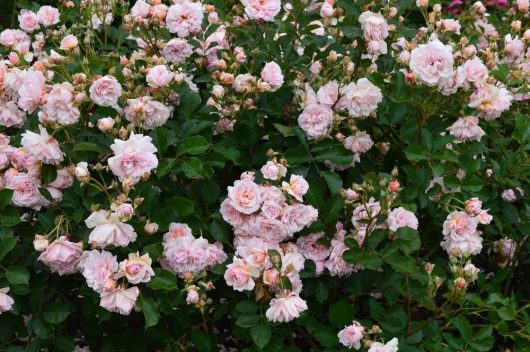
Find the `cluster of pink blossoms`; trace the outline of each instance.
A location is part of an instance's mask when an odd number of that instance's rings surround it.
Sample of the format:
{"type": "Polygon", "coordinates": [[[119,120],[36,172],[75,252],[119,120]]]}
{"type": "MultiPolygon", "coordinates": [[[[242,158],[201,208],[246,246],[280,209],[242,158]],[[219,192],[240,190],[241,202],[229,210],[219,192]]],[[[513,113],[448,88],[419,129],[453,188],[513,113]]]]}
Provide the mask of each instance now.
{"type": "MultiPolygon", "coordinates": [[[[224,275],[227,284],[238,291],[255,290],[257,296],[263,297],[267,291],[275,296],[270,302],[270,307],[266,313],[267,318],[274,322],[286,322],[297,318],[301,312],[307,309],[305,301],[298,296],[303,288],[299,273],[304,267],[305,259],[297,245],[291,242],[283,242],[292,238],[295,233],[310,225],[317,219],[318,213],[314,207],[302,204],[303,198],[309,187],[308,183],[302,176],[291,175],[289,181],[282,181],[280,187],[267,183],[260,185],[256,183],[254,173],[246,172],[241,175],[241,179],[235,182],[234,186],[228,187],[228,198],[221,204],[221,215],[234,228],[236,252],[232,263],[228,265],[224,275]]],[[[261,171],[265,179],[279,182],[286,174],[287,170],[283,164],[274,160],[264,165],[261,171]]]]}
{"type": "Polygon", "coordinates": [[[8,295],[9,291],[10,291],[9,287],[5,287],[0,289],[0,314],[11,310],[14,304],[14,301],[12,297],[8,295]]]}
{"type": "Polygon", "coordinates": [[[441,244],[448,254],[459,257],[465,255],[477,255],[482,249],[482,239],[480,231],[477,228],[479,224],[488,224],[492,221],[492,216],[488,214],[487,210],[482,209],[482,202],[477,198],[470,198],[465,203],[465,211],[455,211],[449,214],[443,225],[443,232],[444,238],[441,244]]]}
{"type": "Polygon", "coordinates": [[[62,199],[62,191],[72,186],[73,176],[70,170],[66,168],[57,168],[56,177],[52,182],[42,182],[41,177],[41,164],[47,164],[58,165],[63,159],[63,154],[56,139],[48,134],[44,126],[39,126],[40,134],[27,131],[22,135],[21,148],[17,148],[9,145],[10,139],[6,135],[0,134],[0,189],[9,189],[13,191],[11,202],[16,207],[26,207],[38,210],[62,199]],[[51,199],[44,197],[40,189],[46,189],[51,199]]]}
{"type": "Polygon", "coordinates": [[[171,223],[168,232],[163,235],[163,256],[159,259],[164,269],[182,277],[195,276],[214,265],[222,263],[228,258],[219,242],[212,244],[202,237],[195,238],[192,233],[191,228],[186,224],[178,223],[171,223]]]}

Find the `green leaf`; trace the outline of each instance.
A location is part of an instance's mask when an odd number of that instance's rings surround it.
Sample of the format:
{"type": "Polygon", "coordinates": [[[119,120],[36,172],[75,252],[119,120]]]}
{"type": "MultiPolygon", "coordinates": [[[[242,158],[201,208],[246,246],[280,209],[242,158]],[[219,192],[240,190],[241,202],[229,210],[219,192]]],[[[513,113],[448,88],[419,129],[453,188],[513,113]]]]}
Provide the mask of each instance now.
{"type": "Polygon", "coordinates": [[[5,238],[0,241],[0,260],[16,246],[17,241],[17,237],[10,236],[5,238]]]}
{"type": "Polygon", "coordinates": [[[478,192],[482,189],[484,182],[481,178],[476,175],[473,174],[465,178],[460,187],[464,190],[472,192],[478,192]]]}
{"type": "Polygon", "coordinates": [[[341,177],[337,174],[331,171],[322,171],[320,174],[325,180],[332,194],[336,193],[343,188],[343,183],[341,177]]]}
{"type": "Polygon", "coordinates": [[[519,143],[524,144],[529,142],[530,138],[530,121],[529,117],[524,115],[520,113],[519,112],[516,116],[515,121],[515,131],[513,135],[513,136],[519,143]]]}
{"type": "Polygon", "coordinates": [[[41,177],[45,183],[50,183],[54,181],[57,177],[57,167],[54,165],[47,164],[43,164],[41,167],[41,177]]]}
{"type": "Polygon", "coordinates": [[[315,154],[314,158],[318,161],[323,162],[328,161],[328,160],[336,164],[344,165],[348,165],[352,163],[353,159],[353,153],[349,150],[345,148],[341,143],[337,141],[326,140],[321,142],[320,142],[311,149],[311,152],[315,154]]]}
{"type": "Polygon", "coordinates": [[[467,318],[463,315],[459,315],[458,317],[453,320],[453,324],[458,330],[462,336],[466,341],[470,339],[472,339],[471,338],[473,334],[471,326],[467,318]]]}
{"type": "Polygon", "coordinates": [[[190,158],[187,160],[182,162],[181,168],[188,179],[196,179],[203,178],[202,174],[203,172],[203,167],[204,167],[203,163],[200,159],[196,158],[190,158]]]}
{"type": "Polygon", "coordinates": [[[285,137],[296,136],[295,131],[293,127],[291,127],[279,124],[280,123],[274,123],[273,126],[281,133],[283,137],[285,137]]]}
{"type": "Polygon", "coordinates": [[[351,304],[345,300],[340,300],[329,307],[328,317],[332,325],[336,327],[341,329],[345,326],[349,325],[353,320],[354,316],[354,312],[353,308],[351,304]]]}
{"type": "Polygon", "coordinates": [[[271,328],[269,325],[263,324],[259,324],[254,326],[251,330],[251,336],[255,344],[261,349],[265,347],[269,342],[271,338],[272,334],[271,328]]]}
{"type": "Polygon", "coordinates": [[[156,170],[156,173],[158,177],[162,177],[169,173],[175,165],[176,161],[176,159],[162,159],[159,164],[156,170]]]}
{"type": "Polygon", "coordinates": [[[405,150],[405,154],[407,158],[411,161],[418,161],[425,160],[427,159],[427,155],[424,149],[424,148],[419,145],[415,144],[410,144],[405,150]]]}
{"type": "Polygon", "coordinates": [[[313,333],[313,335],[318,342],[325,347],[329,347],[334,346],[338,344],[338,338],[336,329],[329,326],[321,325],[319,325],[313,333]]]}
{"type": "Polygon", "coordinates": [[[181,197],[177,196],[171,198],[163,205],[162,210],[171,210],[179,217],[184,217],[193,213],[194,206],[194,202],[186,198],[181,197]]]}
{"type": "Polygon", "coordinates": [[[52,328],[52,326],[39,316],[35,316],[30,322],[31,329],[32,329],[36,336],[42,339],[45,339],[51,336],[52,328]]]}
{"type": "Polygon", "coordinates": [[[17,285],[24,284],[28,284],[30,276],[30,275],[27,269],[21,266],[12,266],[8,267],[5,274],[7,279],[10,284],[17,285]]]}
{"type": "Polygon", "coordinates": [[[187,119],[193,118],[195,113],[201,105],[201,99],[198,94],[193,92],[188,89],[188,90],[180,94],[181,99],[179,105],[179,109],[180,117],[187,119]]]}
{"type": "Polygon", "coordinates": [[[394,269],[400,272],[405,273],[413,273],[417,270],[416,265],[416,261],[412,257],[399,254],[398,252],[395,252],[390,255],[383,257],[384,261],[391,265],[394,269]]]}
{"type": "Polygon", "coordinates": [[[196,348],[201,352],[206,352],[213,351],[214,346],[210,337],[205,331],[199,330],[194,330],[191,334],[191,340],[196,348]]]}
{"type": "Polygon", "coordinates": [[[75,144],[72,150],[72,152],[82,151],[95,152],[102,154],[106,153],[108,150],[105,148],[99,145],[94,143],[85,142],[81,142],[75,144]]]}
{"type": "Polygon", "coordinates": [[[235,308],[239,312],[243,313],[248,312],[254,313],[258,310],[259,306],[258,305],[255,301],[249,300],[243,300],[239,302],[238,302],[235,308]]]}
{"type": "Polygon", "coordinates": [[[174,275],[168,271],[158,268],[154,269],[155,274],[147,284],[147,288],[148,287],[153,290],[162,290],[169,291],[177,289],[177,281],[175,275],[174,275]]]}
{"type": "Polygon", "coordinates": [[[160,312],[158,307],[156,303],[150,298],[142,294],[137,301],[137,304],[141,309],[144,315],[145,321],[145,327],[146,329],[153,326],[157,325],[160,317],[160,312]]]}
{"type": "Polygon", "coordinates": [[[211,235],[213,236],[215,240],[221,243],[228,243],[229,239],[229,230],[227,229],[225,224],[221,220],[215,219],[210,223],[210,227],[209,225],[211,235]]]}
{"type": "Polygon", "coordinates": [[[0,224],[1,226],[10,227],[14,226],[20,223],[20,215],[18,209],[10,207],[3,209],[0,213],[0,224]]]}
{"type": "Polygon", "coordinates": [[[375,270],[379,268],[383,263],[380,257],[376,254],[363,251],[357,249],[357,250],[352,249],[343,253],[343,258],[347,263],[354,264],[361,264],[368,269],[375,270]]]}
{"type": "Polygon", "coordinates": [[[63,322],[70,314],[70,308],[65,303],[52,303],[46,304],[44,309],[42,313],[44,320],[52,324],[57,324],[63,322]]]}
{"type": "Polygon", "coordinates": [[[11,202],[12,196],[14,191],[6,188],[7,189],[0,190],[0,209],[4,208],[6,206],[11,202]]]}
{"type": "Polygon", "coordinates": [[[51,194],[48,190],[49,189],[43,188],[38,188],[38,189],[41,194],[47,201],[52,202],[53,202],[53,198],[51,194]]]}
{"type": "Polygon", "coordinates": [[[236,325],[245,328],[252,327],[258,323],[260,319],[258,315],[254,312],[241,312],[243,313],[239,314],[236,320],[236,325]]]}
{"type": "Polygon", "coordinates": [[[195,135],[197,136],[192,136],[187,138],[183,141],[178,149],[177,154],[179,156],[184,154],[188,154],[195,155],[202,154],[210,148],[210,143],[203,137],[199,135],[195,135]]]}

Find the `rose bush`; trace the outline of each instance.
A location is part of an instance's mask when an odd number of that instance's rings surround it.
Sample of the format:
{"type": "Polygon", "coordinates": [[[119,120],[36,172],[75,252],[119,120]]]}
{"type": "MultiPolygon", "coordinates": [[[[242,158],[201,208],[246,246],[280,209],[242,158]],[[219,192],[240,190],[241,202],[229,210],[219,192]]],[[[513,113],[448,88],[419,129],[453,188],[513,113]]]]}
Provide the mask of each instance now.
{"type": "Polygon", "coordinates": [[[530,119],[530,39],[529,0],[480,2],[408,0],[382,2],[335,0],[316,1],[244,0],[63,0],[50,3],[18,0],[12,25],[0,31],[0,345],[2,350],[105,351],[119,350],[204,351],[454,351],[527,350],[530,343],[530,286],[527,280],[530,225],[530,119]]]}

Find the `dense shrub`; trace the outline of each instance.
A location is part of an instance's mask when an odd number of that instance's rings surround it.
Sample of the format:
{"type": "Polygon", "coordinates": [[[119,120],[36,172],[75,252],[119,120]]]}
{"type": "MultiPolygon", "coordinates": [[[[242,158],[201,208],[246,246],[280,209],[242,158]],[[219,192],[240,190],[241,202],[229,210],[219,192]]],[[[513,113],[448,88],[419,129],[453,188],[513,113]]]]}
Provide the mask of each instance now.
{"type": "Polygon", "coordinates": [[[529,224],[530,208],[529,107],[530,40],[528,0],[436,3],[425,0],[369,1],[191,0],[60,0],[53,6],[18,0],[18,28],[3,28],[0,38],[0,350],[93,351],[333,351],[356,349],[371,351],[526,351],[530,347],[529,224]]]}

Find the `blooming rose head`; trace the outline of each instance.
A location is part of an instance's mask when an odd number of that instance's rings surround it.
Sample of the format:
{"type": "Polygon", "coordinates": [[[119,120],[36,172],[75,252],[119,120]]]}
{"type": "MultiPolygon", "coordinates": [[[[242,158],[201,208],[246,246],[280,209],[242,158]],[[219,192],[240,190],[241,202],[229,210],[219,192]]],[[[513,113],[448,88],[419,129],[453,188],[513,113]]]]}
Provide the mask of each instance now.
{"type": "Polygon", "coordinates": [[[363,31],[365,40],[370,41],[377,41],[386,39],[388,36],[388,25],[384,17],[379,13],[374,13],[370,11],[367,11],[362,13],[359,17],[359,22],[361,23],[361,27],[363,31]]]}
{"type": "Polygon", "coordinates": [[[297,318],[300,316],[300,313],[308,309],[306,302],[295,292],[288,292],[290,293],[285,293],[271,300],[269,309],[266,312],[266,316],[269,321],[274,322],[288,322],[297,318]]]}
{"type": "Polygon", "coordinates": [[[38,259],[48,266],[52,272],[55,272],[61,275],[71,274],[77,272],[77,265],[83,252],[81,243],[70,242],[66,236],[61,236],[50,244],[40,255],[38,259]]]}
{"type": "Polygon", "coordinates": [[[133,132],[126,141],[115,139],[115,143],[110,146],[115,155],[108,159],[110,169],[122,182],[128,178],[134,183],[138,182],[143,175],[150,172],[158,166],[158,159],[154,153],[158,151],[151,142],[152,138],[139,134],[133,132]]]}
{"type": "Polygon", "coordinates": [[[14,302],[13,298],[8,295],[9,291],[10,291],[9,287],[5,287],[0,289],[0,314],[11,310],[14,304],[14,302]]]}
{"type": "Polygon", "coordinates": [[[160,88],[164,87],[168,85],[172,82],[174,76],[173,72],[170,71],[166,65],[158,65],[148,69],[148,73],[146,76],[146,81],[149,86],[155,88],[160,88]]]}
{"type": "Polygon", "coordinates": [[[453,65],[454,61],[451,49],[444,45],[438,40],[436,39],[426,44],[422,44],[412,50],[409,65],[413,73],[420,78],[422,82],[429,86],[435,86],[442,80],[446,80],[452,77],[453,73],[453,65]]]}
{"type": "Polygon", "coordinates": [[[128,259],[122,261],[119,265],[120,272],[119,272],[118,276],[125,276],[130,284],[134,284],[145,283],[150,281],[152,276],[156,275],[155,274],[151,267],[152,261],[148,253],[141,256],[140,257],[138,252],[136,253],[130,253],[128,259]]]}
{"type": "Polygon", "coordinates": [[[285,177],[287,171],[286,167],[279,163],[274,159],[273,161],[268,161],[261,169],[262,174],[265,179],[273,180],[274,181],[282,178],[285,177]]]}
{"type": "Polygon", "coordinates": [[[131,311],[134,306],[137,299],[139,295],[140,291],[136,286],[126,289],[122,287],[118,287],[113,290],[103,291],[100,296],[100,306],[112,312],[115,312],[124,315],[128,315],[131,311]]]}
{"type": "Polygon", "coordinates": [[[199,2],[193,2],[186,0],[178,2],[171,6],[169,8],[166,15],[166,26],[171,33],[176,33],[180,38],[186,37],[191,34],[194,34],[200,31],[202,22],[204,16],[203,11],[203,5],[199,2]]]}
{"type": "Polygon", "coordinates": [[[285,191],[296,199],[301,202],[303,200],[302,198],[307,192],[309,188],[309,185],[303,176],[295,175],[291,175],[290,179],[288,183],[284,181],[282,183],[282,187],[285,191]]]}
{"type": "Polygon", "coordinates": [[[49,6],[41,6],[37,13],[37,16],[39,23],[45,27],[48,27],[57,24],[59,21],[59,12],[56,8],[49,6]]]}
{"type": "Polygon", "coordinates": [[[278,14],[281,8],[281,0],[241,0],[241,2],[244,6],[245,12],[250,19],[260,19],[266,21],[273,21],[275,16],[278,14]]]}
{"type": "Polygon", "coordinates": [[[244,214],[251,214],[257,211],[261,206],[262,202],[260,190],[257,184],[250,180],[239,180],[235,182],[233,187],[231,186],[228,187],[228,197],[230,200],[230,205],[235,209],[240,212],[244,214]]]}
{"type": "Polygon", "coordinates": [[[338,333],[339,342],[345,346],[345,347],[359,349],[361,345],[361,341],[364,334],[364,329],[362,325],[355,321],[351,325],[347,326],[338,333]]]}
{"type": "Polygon", "coordinates": [[[268,83],[273,90],[277,90],[283,85],[284,79],[280,66],[275,62],[266,63],[261,72],[261,76],[262,80],[268,83]]]}
{"type": "Polygon", "coordinates": [[[90,87],[89,91],[90,95],[90,99],[95,103],[101,106],[106,106],[113,107],[117,106],[118,99],[121,96],[122,88],[120,84],[115,77],[108,75],[95,80],[90,87]]]}
{"type": "Polygon", "coordinates": [[[302,113],[298,118],[298,124],[307,134],[309,139],[315,139],[324,136],[328,131],[331,124],[333,120],[333,112],[330,107],[322,104],[314,103],[316,104],[310,104],[306,106],[302,113]]]}
{"type": "Polygon", "coordinates": [[[23,9],[20,13],[18,17],[19,25],[21,29],[29,33],[30,33],[37,29],[39,25],[38,15],[31,11],[23,9]]]}
{"type": "Polygon", "coordinates": [[[248,263],[245,261],[240,259],[234,258],[233,263],[229,264],[224,274],[224,278],[227,284],[228,285],[233,287],[237,291],[241,292],[247,290],[252,290],[255,286],[254,278],[258,278],[260,274],[257,267],[248,263]]]}

